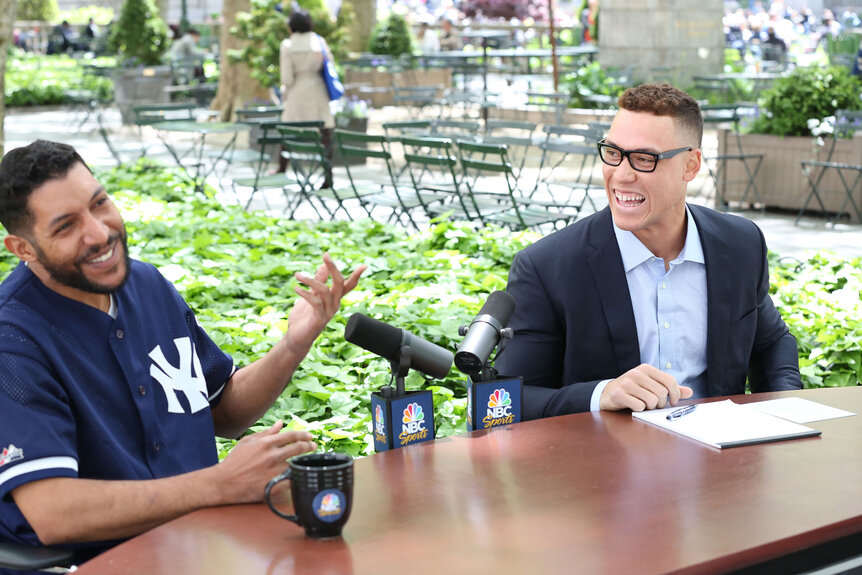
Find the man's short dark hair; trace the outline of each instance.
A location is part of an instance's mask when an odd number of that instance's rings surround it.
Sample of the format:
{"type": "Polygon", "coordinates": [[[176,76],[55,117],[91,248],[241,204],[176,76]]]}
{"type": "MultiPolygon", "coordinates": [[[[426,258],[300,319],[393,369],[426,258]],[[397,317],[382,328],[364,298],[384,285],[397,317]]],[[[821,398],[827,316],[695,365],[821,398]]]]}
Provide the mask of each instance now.
{"type": "Polygon", "coordinates": [[[89,169],[83,159],[73,147],[65,144],[43,140],[37,140],[29,145],[11,150],[4,157],[0,163],[0,222],[10,234],[25,235],[32,230],[33,216],[28,207],[28,200],[32,192],[50,180],[63,178],[78,162],[89,169]]]}
{"type": "Polygon", "coordinates": [[[294,7],[289,18],[288,24],[292,33],[302,33],[311,32],[313,29],[313,22],[309,12],[306,11],[297,7],[294,7]]]}
{"type": "Polygon", "coordinates": [[[618,99],[618,108],[633,112],[642,112],[660,116],[668,116],[672,118],[675,125],[695,138],[696,148],[701,146],[703,131],[703,120],[700,108],[696,100],[685,92],[668,84],[645,84],[630,88],[623,92],[618,99]]]}

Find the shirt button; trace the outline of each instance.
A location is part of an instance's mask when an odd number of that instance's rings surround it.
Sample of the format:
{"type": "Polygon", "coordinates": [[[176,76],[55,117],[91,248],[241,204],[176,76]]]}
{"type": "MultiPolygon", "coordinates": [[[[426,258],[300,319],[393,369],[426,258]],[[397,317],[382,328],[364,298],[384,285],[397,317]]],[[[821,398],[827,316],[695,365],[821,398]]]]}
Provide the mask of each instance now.
{"type": "Polygon", "coordinates": [[[153,451],[156,453],[160,452],[161,446],[160,442],[157,441],[153,443],[153,451]]]}
{"type": "Polygon", "coordinates": [[[666,364],[666,368],[671,370],[672,366],[671,362],[667,362],[666,364]]]}
{"type": "Polygon", "coordinates": [[[115,331],[115,335],[117,339],[122,340],[124,337],[124,332],[122,329],[118,329],[115,331]]]}
{"type": "Polygon", "coordinates": [[[664,281],[661,285],[662,289],[666,289],[667,287],[666,281],[665,283],[664,281]]]}
{"type": "Polygon", "coordinates": [[[147,392],[145,387],[142,384],[140,387],[139,385],[138,391],[141,396],[145,396],[147,392]]]}
{"type": "Polygon", "coordinates": [[[671,325],[667,322],[665,322],[664,327],[666,329],[668,329],[670,326],[671,325]]]}

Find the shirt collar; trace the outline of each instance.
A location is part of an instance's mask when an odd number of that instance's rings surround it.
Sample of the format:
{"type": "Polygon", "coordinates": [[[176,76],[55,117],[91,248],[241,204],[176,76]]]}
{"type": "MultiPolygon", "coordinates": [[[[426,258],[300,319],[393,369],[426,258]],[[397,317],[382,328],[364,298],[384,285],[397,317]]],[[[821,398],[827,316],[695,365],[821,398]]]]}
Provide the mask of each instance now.
{"type": "MultiPolygon", "coordinates": [[[[622,230],[613,222],[614,231],[622,259],[624,269],[626,273],[648,260],[655,257],[631,231],[622,230]]],[[[686,205],[687,223],[687,231],[684,246],[678,257],[671,262],[676,265],[684,261],[705,264],[703,250],[696,224],[690,211],[686,205]]]]}

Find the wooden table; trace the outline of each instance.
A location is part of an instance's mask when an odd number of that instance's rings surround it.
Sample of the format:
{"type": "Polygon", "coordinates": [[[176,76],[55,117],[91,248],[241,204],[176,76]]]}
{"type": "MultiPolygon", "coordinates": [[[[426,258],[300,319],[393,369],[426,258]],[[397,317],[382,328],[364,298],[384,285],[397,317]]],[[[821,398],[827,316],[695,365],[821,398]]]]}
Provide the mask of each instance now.
{"type": "MultiPolygon", "coordinates": [[[[862,417],[857,416],[809,424],[823,432],[821,437],[718,450],[635,420],[627,413],[587,413],[518,424],[485,432],[457,435],[356,460],[355,506],[341,540],[308,540],[297,526],[274,516],[263,504],[212,508],[194,512],[128,541],[79,568],[79,575],[267,573],[359,574],[594,573],[621,574],[678,573],[723,573],[862,532],[862,417]]],[[[760,394],[756,400],[795,395],[862,413],[862,387],[760,394]]],[[[751,401],[755,396],[737,396],[736,401],[751,401]]]]}

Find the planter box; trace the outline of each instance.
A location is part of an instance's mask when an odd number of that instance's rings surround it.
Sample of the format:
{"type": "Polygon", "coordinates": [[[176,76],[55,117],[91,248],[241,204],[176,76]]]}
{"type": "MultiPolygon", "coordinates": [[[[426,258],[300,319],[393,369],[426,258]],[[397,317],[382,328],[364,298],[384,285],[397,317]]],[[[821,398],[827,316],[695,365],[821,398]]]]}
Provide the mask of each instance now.
{"type": "MultiPolygon", "coordinates": [[[[810,194],[810,186],[800,164],[804,160],[825,161],[831,144],[827,136],[824,146],[817,146],[813,137],[783,137],[759,134],[741,134],[739,138],[744,154],[762,153],[764,157],[755,181],[761,201],[768,207],[799,211],[810,194]]],[[[837,213],[845,199],[844,189],[836,172],[831,170],[823,179],[818,189],[828,212],[837,213]]],[[[728,187],[724,198],[729,202],[742,201],[747,175],[741,161],[728,161],[725,173],[728,187]]],[[[858,165],[862,162],[862,132],[857,132],[854,138],[839,140],[831,160],[858,165]]],[[[736,134],[726,129],[718,129],[719,154],[739,154],[736,134]]],[[[853,196],[858,205],[862,206],[862,190],[858,185],[853,196]]],[[[819,211],[820,207],[815,199],[807,205],[810,211],[819,211]]],[[[753,201],[753,194],[749,192],[748,201],[753,201]]],[[[855,218],[855,214],[850,214],[851,218],[855,218]]]]}
{"type": "Polygon", "coordinates": [[[372,68],[348,68],[344,74],[343,82],[346,88],[346,97],[356,97],[363,100],[369,100],[374,108],[393,105],[393,84],[400,87],[419,86],[439,86],[438,96],[442,96],[444,91],[452,87],[452,70],[448,68],[410,69],[394,73],[384,69],[372,68]]]}
{"type": "Polygon", "coordinates": [[[120,68],[113,70],[111,76],[114,86],[114,99],[120,111],[123,125],[131,125],[135,124],[134,106],[140,105],[169,103],[169,94],[164,90],[172,83],[172,72],[170,66],[152,66],[137,68],[120,68]]]}

